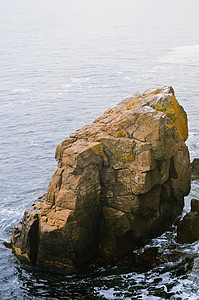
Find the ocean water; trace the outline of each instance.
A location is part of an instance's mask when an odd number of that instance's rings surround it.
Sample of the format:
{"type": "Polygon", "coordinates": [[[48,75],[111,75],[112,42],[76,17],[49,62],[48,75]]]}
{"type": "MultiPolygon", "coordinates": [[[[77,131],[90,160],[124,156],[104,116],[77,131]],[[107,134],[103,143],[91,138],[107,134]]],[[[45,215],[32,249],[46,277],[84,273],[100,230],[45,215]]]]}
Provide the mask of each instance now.
{"type": "MultiPolygon", "coordinates": [[[[176,242],[176,227],[172,226],[166,233],[150,242],[148,246],[160,246],[167,258],[163,265],[141,270],[134,265],[133,258],[121,262],[114,266],[110,265],[103,267],[99,262],[91,266],[81,274],[69,276],[44,273],[35,268],[21,265],[9,249],[4,247],[3,242],[9,241],[14,224],[22,218],[24,210],[39,196],[45,193],[50,179],[56,167],[54,153],[57,145],[71,133],[86,124],[90,123],[107,109],[115,105],[128,95],[143,91],[150,88],[172,85],[179,101],[186,110],[189,121],[189,137],[187,142],[192,160],[199,155],[199,22],[198,14],[199,8],[199,0],[47,0],[1,0],[0,5],[0,299],[140,299],[199,299],[199,242],[180,246],[176,242]],[[169,248],[171,244],[179,249],[175,253],[169,248]]],[[[190,195],[186,197],[183,214],[190,209],[190,198],[199,198],[199,182],[195,180],[192,184],[190,195]]],[[[143,248],[136,251],[142,252],[143,248]]]]}

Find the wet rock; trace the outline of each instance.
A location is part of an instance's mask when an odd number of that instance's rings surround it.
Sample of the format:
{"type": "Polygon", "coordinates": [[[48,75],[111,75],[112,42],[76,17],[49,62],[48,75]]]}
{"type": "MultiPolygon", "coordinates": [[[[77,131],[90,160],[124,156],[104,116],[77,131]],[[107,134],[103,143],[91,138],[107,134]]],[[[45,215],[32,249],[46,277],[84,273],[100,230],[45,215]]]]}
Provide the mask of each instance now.
{"type": "Polygon", "coordinates": [[[195,158],[191,164],[192,168],[192,178],[195,179],[199,178],[199,158],[195,158]]]}
{"type": "Polygon", "coordinates": [[[12,247],[12,243],[10,242],[3,242],[3,245],[7,248],[11,249],[12,247]]]}
{"type": "Polygon", "coordinates": [[[190,189],[191,171],[188,149],[185,144],[188,134],[186,113],[176,100],[173,89],[169,86],[161,89],[148,90],[142,94],[126,98],[114,108],[108,110],[91,125],[87,125],[73,133],[57,147],[55,156],[58,163],[57,168],[49,184],[46,195],[40,198],[29,208],[25,212],[22,222],[14,228],[12,236],[12,246],[15,253],[19,258],[38,266],[72,272],[80,269],[98,256],[107,261],[116,261],[128,254],[136,247],[147,243],[149,239],[160,234],[169,227],[182,210],[184,202],[184,195],[188,194],[190,189]]]}
{"type": "Polygon", "coordinates": [[[163,250],[158,247],[152,247],[145,250],[145,251],[138,256],[138,262],[139,262],[147,266],[158,265],[159,265],[165,262],[165,259],[162,252],[162,251],[163,250]]]}
{"type": "Polygon", "coordinates": [[[191,202],[191,212],[195,212],[199,214],[199,200],[197,199],[192,199],[191,202]]]}
{"type": "Polygon", "coordinates": [[[174,244],[170,244],[168,248],[170,250],[173,252],[174,251],[178,251],[179,247],[178,245],[174,244]]]}
{"type": "Polygon", "coordinates": [[[180,243],[192,243],[198,240],[199,240],[199,200],[195,199],[192,199],[191,202],[191,212],[187,213],[179,224],[177,230],[177,241],[180,243]]]}

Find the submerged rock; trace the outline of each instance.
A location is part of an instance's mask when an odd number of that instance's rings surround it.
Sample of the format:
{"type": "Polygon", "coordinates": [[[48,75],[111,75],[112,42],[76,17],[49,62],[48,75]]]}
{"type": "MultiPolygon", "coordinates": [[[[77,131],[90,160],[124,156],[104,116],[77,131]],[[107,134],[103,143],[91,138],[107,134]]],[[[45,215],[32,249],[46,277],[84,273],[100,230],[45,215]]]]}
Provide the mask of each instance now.
{"type": "Polygon", "coordinates": [[[169,87],[147,91],[140,95],[126,98],[114,108],[108,110],[91,125],[86,126],[72,134],[57,147],[55,156],[58,163],[57,168],[50,182],[46,195],[40,198],[29,208],[25,212],[22,222],[15,226],[11,239],[13,250],[19,258],[38,266],[72,272],[88,264],[98,256],[107,261],[116,261],[128,254],[135,247],[146,244],[149,239],[158,235],[165,231],[182,211],[184,199],[184,195],[188,194],[190,189],[191,171],[188,149],[185,144],[188,134],[186,113],[176,100],[173,89],[169,87]]]}
{"type": "Polygon", "coordinates": [[[163,250],[158,247],[152,247],[148,248],[142,253],[138,256],[138,262],[143,263],[141,264],[147,265],[152,267],[152,265],[159,265],[165,262],[165,259],[162,251],[163,250]]]}
{"type": "Polygon", "coordinates": [[[178,242],[183,243],[192,243],[198,240],[199,240],[199,200],[195,199],[192,199],[191,202],[191,212],[187,213],[184,217],[182,221],[179,223],[177,231],[177,238],[178,242]]]}

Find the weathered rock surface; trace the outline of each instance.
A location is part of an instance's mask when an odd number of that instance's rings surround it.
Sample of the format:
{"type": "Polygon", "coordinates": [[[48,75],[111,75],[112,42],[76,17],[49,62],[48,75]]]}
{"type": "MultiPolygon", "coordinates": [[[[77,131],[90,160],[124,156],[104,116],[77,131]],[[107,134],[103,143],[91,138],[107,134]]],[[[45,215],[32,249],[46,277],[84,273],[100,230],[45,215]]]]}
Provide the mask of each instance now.
{"type": "Polygon", "coordinates": [[[147,91],[140,95],[126,98],[114,108],[108,110],[91,125],[86,126],[72,134],[57,147],[55,156],[58,163],[57,168],[50,182],[46,195],[40,198],[29,208],[25,212],[22,222],[15,226],[12,236],[12,246],[15,253],[18,257],[38,266],[60,269],[66,271],[74,271],[89,263],[98,256],[108,261],[115,261],[126,255],[137,246],[145,244],[151,238],[160,234],[171,225],[175,218],[180,214],[183,207],[184,195],[188,195],[190,187],[191,171],[188,149],[185,144],[188,134],[186,113],[176,100],[173,89],[169,87],[147,91]]]}
{"type": "Polygon", "coordinates": [[[191,202],[191,211],[184,216],[183,220],[179,223],[177,231],[177,238],[178,242],[183,243],[192,243],[198,240],[199,240],[199,200],[195,199],[192,199],[191,202]]]}

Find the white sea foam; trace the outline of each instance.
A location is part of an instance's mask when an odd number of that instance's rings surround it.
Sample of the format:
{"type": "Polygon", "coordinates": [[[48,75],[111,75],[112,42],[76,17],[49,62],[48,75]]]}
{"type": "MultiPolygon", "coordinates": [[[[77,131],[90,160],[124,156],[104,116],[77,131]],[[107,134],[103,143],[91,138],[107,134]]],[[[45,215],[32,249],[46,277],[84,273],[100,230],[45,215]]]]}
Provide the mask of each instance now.
{"type": "Polygon", "coordinates": [[[62,87],[67,89],[72,87],[74,85],[70,83],[68,84],[61,85],[62,87]]]}
{"type": "Polygon", "coordinates": [[[80,78],[71,78],[71,82],[74,83],[83,83],[88,81],[91,79],[88,77],[84,77],[80,78]]]}
{"type": "Polygon", "coordinates": [[[31,91],[30,89],[20,88],[18,89],[13,89],[12,92],[15,93],[20,93],[18,94],[23,93],[21,94],[27,93],[31,91]]]}
{"type": "Polygon", "coordinates": [[[12,216],[16,215],[14,216],[19,216],[21,215],[21,211],[19,210],[8,208],[4,207],[0,207],[1,211],[0,215],[3,217],[4,216],[8,217],[6,216],[10,215],[8,216],[12,216]]]}

